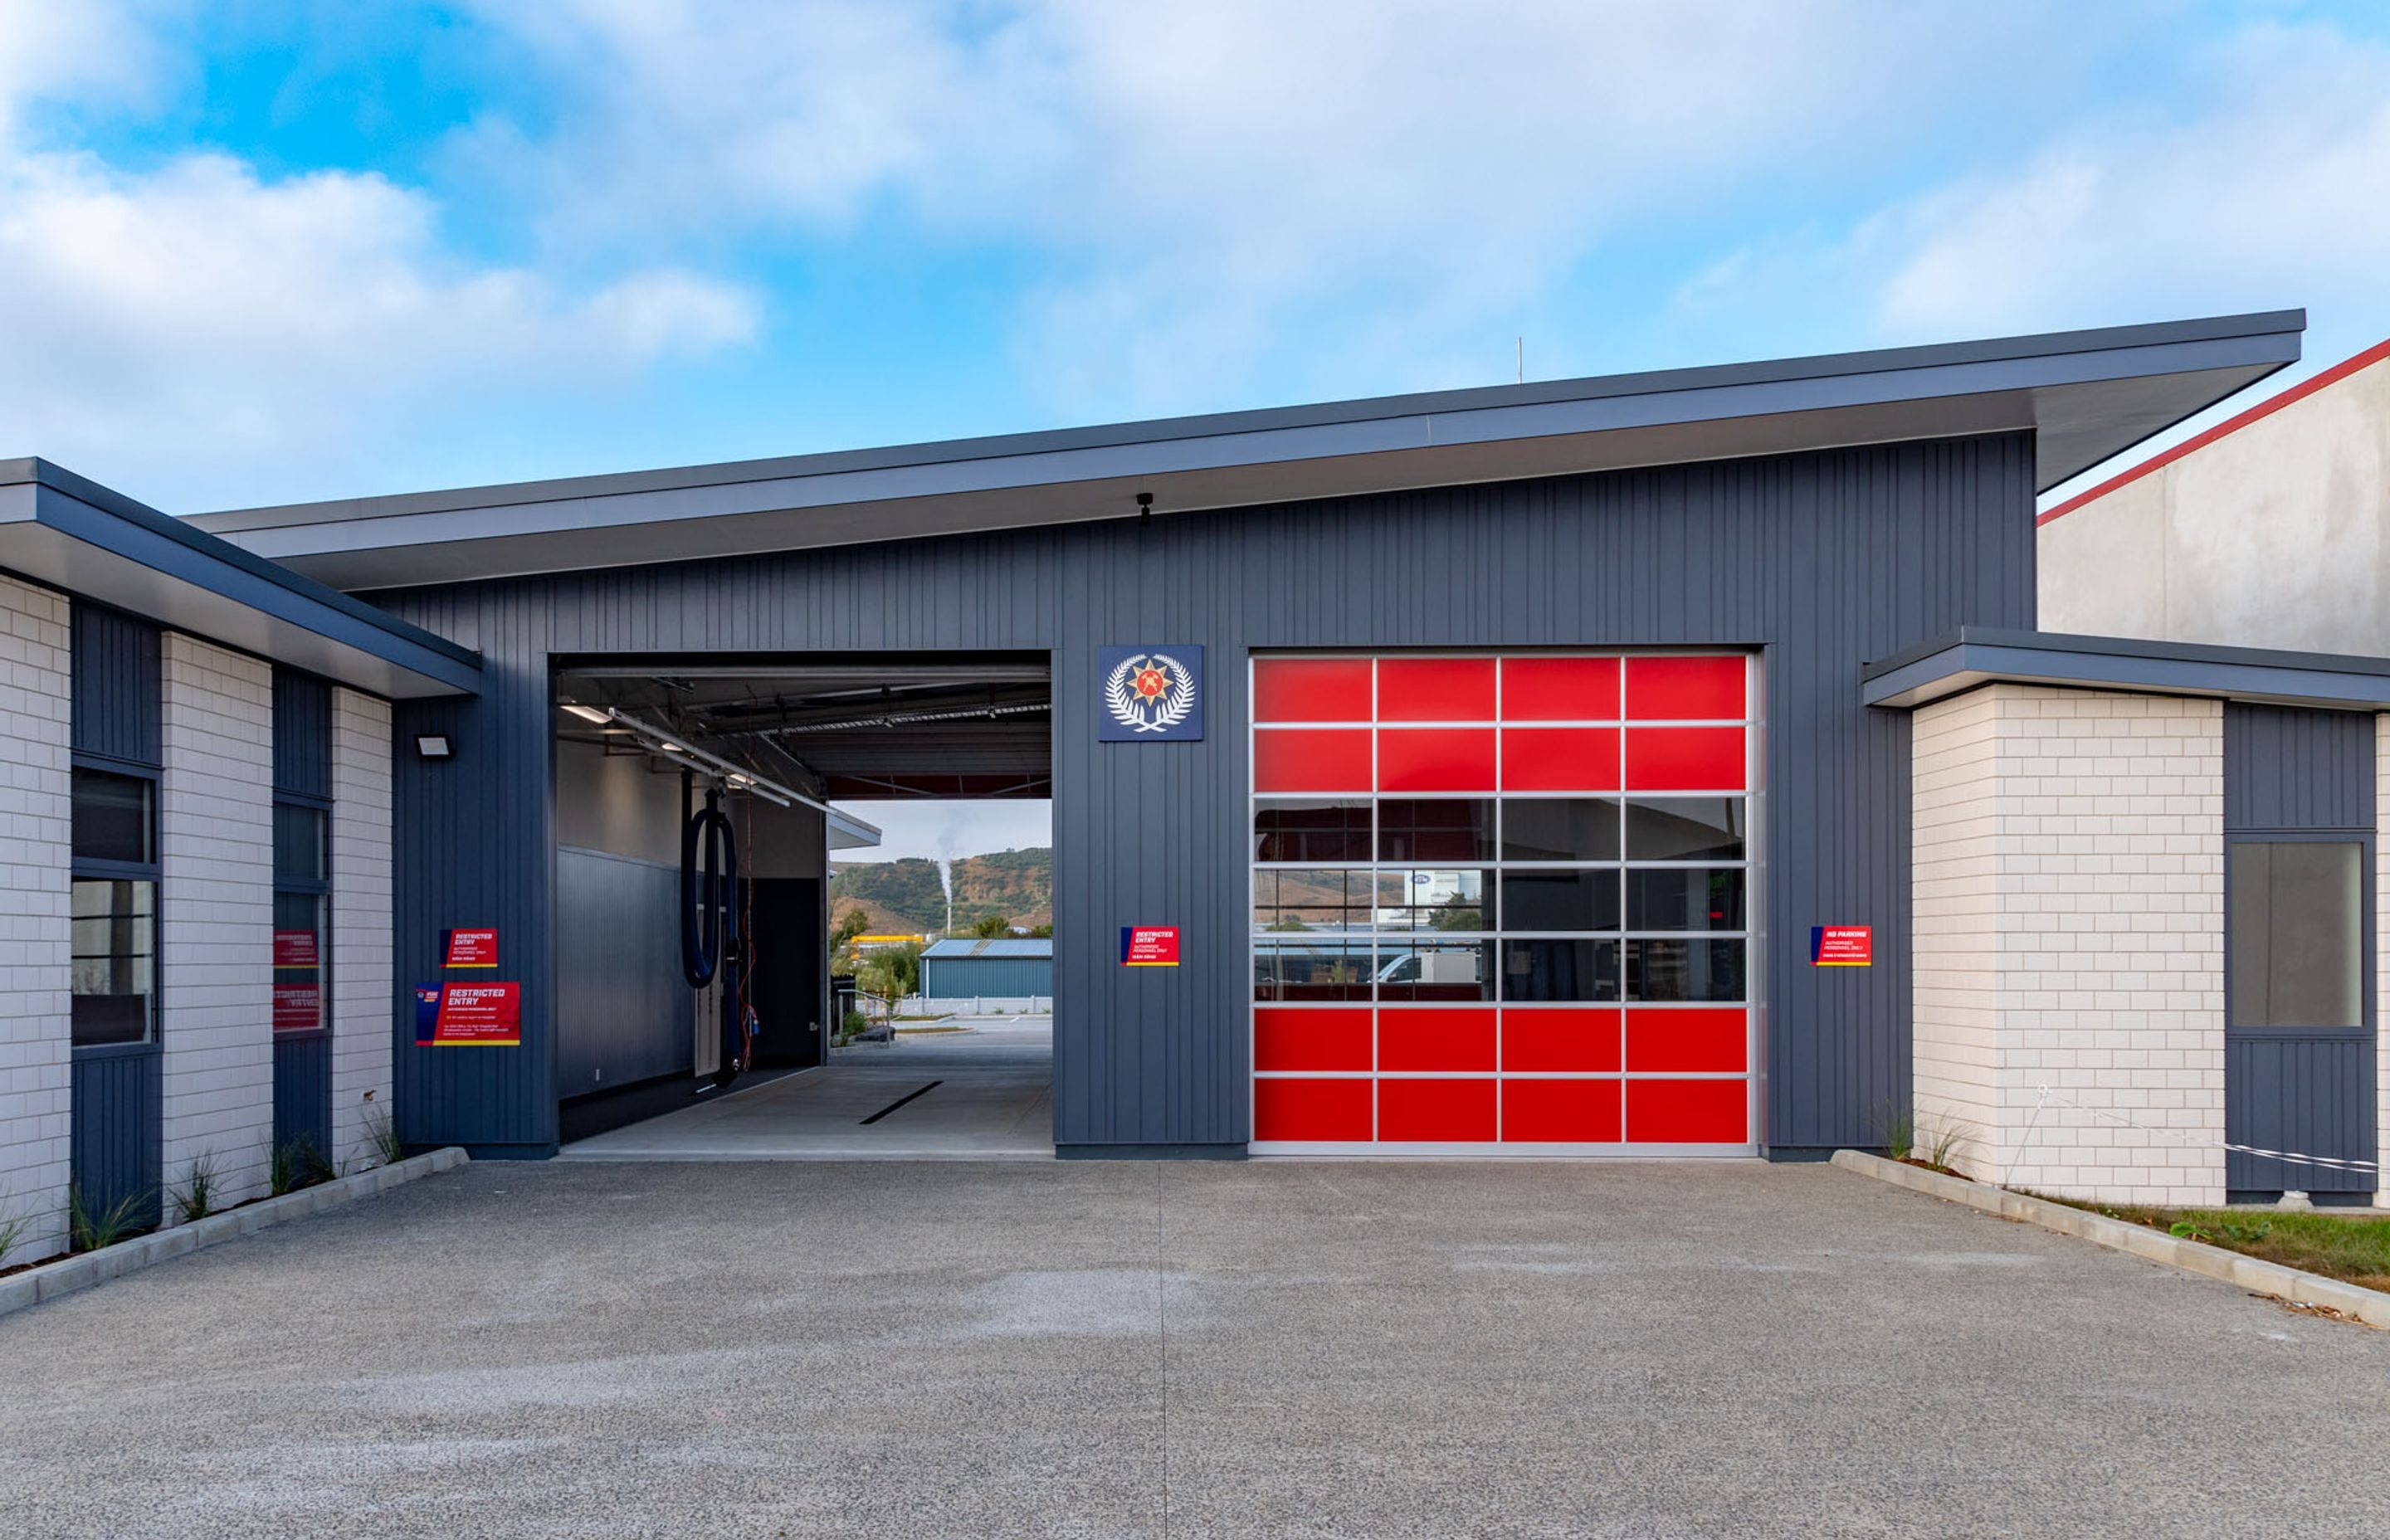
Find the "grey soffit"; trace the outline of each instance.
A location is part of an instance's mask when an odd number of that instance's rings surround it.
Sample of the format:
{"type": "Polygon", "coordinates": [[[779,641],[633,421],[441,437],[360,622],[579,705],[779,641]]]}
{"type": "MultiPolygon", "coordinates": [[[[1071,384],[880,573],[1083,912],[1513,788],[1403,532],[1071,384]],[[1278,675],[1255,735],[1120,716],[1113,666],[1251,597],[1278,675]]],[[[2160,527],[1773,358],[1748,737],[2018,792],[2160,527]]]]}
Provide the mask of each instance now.
{"type": "Polygon", "coordinates": [[[2390,710],[2390,659],[1970,627],[1862,666],[1862,699],[1871,706],[1912,709],[1985,684],[1999,682],[2195,696],[2268,703],[2369,712],[2390,710]]]}
{"type": "Polygon", "coordinates": [[[474,652],[42,460],[0,461],[0,570],[391,699],[472,693],[480,687],[480,659],[474,652]]]}
{"type": "Polygon", "coordinates": [[[814,456],[216,513],[194,522],[328,584],[353,590],[738,555],[1135,516],[1137,493],[1153,493],[1157,514],[2033,429],[2037,436],[2037,486],[2061,482],[2297,359],[2305,312],[2286,312],[1555,382],[1503,386],[814,456]]]}

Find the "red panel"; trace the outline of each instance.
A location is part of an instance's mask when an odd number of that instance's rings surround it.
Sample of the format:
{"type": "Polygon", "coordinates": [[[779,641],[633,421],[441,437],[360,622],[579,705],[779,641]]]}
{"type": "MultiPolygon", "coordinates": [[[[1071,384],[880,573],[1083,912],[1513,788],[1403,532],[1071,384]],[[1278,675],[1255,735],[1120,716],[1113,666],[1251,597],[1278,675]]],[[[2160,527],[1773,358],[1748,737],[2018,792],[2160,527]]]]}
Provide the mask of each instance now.
{"type": "Polygon", "coordinates": [[[1378,661],[1379,721],[1428,721],[1490,722],[1495,718],[1495,663],[1493,659],[1386,659],[1378,661]]]}
{"type": "Polygon", "coordinates": [[[1745,788],[1744,728],[1723,727],[1634,727],[1626,733],[1625,789],[1632,791],[1687,790],[1740,790],[1745,788]]]}
{"type": "Polygon", "coordinates": [[[1417,1080],[1381,1079],[1378,1082],[1380,1141],[1492,1141],[1496,1136],[1496,1081],[1485,1078],[1471,1080],[1417,1080]]]}
{"type": "Polygon", "coordinates": [[[1632,658],[1625,661],[1625,713],[1629,720],[1740,720],[1745,716],[1746,661],[1742,656],[1632,658]]]}
{"type": "Polygon", "coordinates": [[[1253,664],[1254,722],[1325,722],[1368,721],[1372,711],[1370,659],[1279,659],[1256,660],[1253,664]]]}
{"type": "Polygon", "coordinates": [[[1741,1079],[1692,1081],[1633,1080],[1626,1082],[1626,1131],[1629,1143],[1740,1144],[1747,1142],[1747,1083],[1741,1079]]]}
{"type": "Polygon", "coordinates": [[[1254,1139],[1266,1141],[1320,1141],[1366,1142],[1372,1136],[1371,1080],[1358,1078],[1335,1080],[1261,1079],[1254,1080],[1254,1139]]]}
{"type": "Polygon", "coordinates": [[[1511,1080],[1502,1081],[1501,1139],[1510,1142],[1621,1143],[1620,1082],[1613,1080],[1511,1080]]]}
{"type": "Polygon", "coordinates": [[[1503,1070],[1518,1072],[1616,1072],[1620,1066],[1620,1012],[1616,1009],[1504,1010],[1501,1020],[1503,1070]]]}
{"type": "Polygon", "coordinates": [[[1501,668],[1502,715],[1508,721],[1566,720],[1616,720],[1620,699],[1619,660],[1613,658],[1556,658],[1548,659],[1505,659],[1501,668]]]}
{"type": "Polygon", "coordinates": [[[1254,789],[1257,792],[1368,791],[1370,784],[1370,731],[1367,728],[1330,728],[1327,729],[1264,729],[1254,733],[1254,789]]]}
{"type": "Polygon", "coordinates": [[[1491,1009],[1425,1008],[1421,1009],[1381,1009],[1378,1018],[1378,1068],[1382,1071],[1491,1071],[1496,1067],[1495,1053],[1496,1013],[1491,1009]]]}
{"type": "Polygon", "coordinates": [[[1368,1071],[1372,1064],[1370,1011],[1366,1007],[1348,1009],[1256,1008],[1254,1015],[1253,1068],[1258,1071],[1368,1071]]]}
{"type": "Polygon", "coordinates": [[[1492,728],[1382,729],[1378,734],[1379,789],[1393,792],[1429,791],[1492,791],[1495,788],[1495,732],[1492,728]]]}
{"type": "Polygon", "coordinates": [[[1747,1017],[1742,1007],[1729,1008],[1629,1009],[1625,1027],[1626,1068],[1639,1072],[1741,1072],[1747,1068],[1747,1017]]]}
{"type": "Polygon", "coordinates": [[[1619,789],[1619,730],[1614,728],[1510,728],[1502,731],[1502,789],[1516,791],[1612,791],[1619,789]]]}

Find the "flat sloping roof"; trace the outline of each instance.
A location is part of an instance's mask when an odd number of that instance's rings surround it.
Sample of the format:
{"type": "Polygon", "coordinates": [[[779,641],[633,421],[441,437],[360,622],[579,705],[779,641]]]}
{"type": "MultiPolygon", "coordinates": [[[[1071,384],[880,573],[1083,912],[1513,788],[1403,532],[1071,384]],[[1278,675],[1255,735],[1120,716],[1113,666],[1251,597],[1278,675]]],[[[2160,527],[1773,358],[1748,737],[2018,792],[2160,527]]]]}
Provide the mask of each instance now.
{"type": "Polygon", "coordinates": [[[2292,311],[1549,382],[1501,386],[715,465],[232,511],[199,517],[199,527],[343,589],[359,590],[1133,517],[1138,492],[1152,494],[1157,514],[2030,429],[2037,434],[2037,487],[2062,482],[2297,359],[2305,313],[2292,311]]]}
{"type": "Polygon", "coordinates": [[[382,697],[396,699],[475,693],[480,687],[480,655],[324,584],[41,459],[0,460],[0,567],[23,578],[119,608],[173,629],[216,641],[382,697]]]}
{"type": "Polygon", "coordinates": [[[1868,705],[1912,709],[1989,683],[2009,683],[2204,697],[2275,704],[2372,712],[2390,710],[2390,659],[1989,628],[1967,627],[1866,665],[1861,670],[1862,698],[1868,705]]]}
{"type": "Polygon", "coordinates": [[[969,957],[1051,959],[1053,943],[1049,938],[949,938],[936,942],[923,951],[922,957],[947,960],[969,957]]]}

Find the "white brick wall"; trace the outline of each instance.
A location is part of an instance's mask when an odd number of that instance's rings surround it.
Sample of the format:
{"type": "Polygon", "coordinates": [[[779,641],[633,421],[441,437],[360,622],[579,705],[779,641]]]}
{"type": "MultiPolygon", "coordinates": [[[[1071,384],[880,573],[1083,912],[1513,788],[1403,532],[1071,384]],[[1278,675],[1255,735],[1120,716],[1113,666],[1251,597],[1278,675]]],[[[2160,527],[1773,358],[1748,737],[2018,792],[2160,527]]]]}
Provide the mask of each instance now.
{"type": "Polygon", "coordinates": [[[2224,959],[2221,704],[2207,700],[1997,685],[1919,710],[1914,724],[1915,1107],[1926,1135],[1958,1123],[1973,1130],[1956,1163],[1973,1175],[2063,1195],[2159,1203],[2219,1202],[2223,1196],[2224,959]]]}
{"type": "Polygon", "coordinates": [[[273,1127],[272,966],[271,670],[266,662],[171,631],[163,638],[163,769],[161,814],[162,913],[163,1176],[170,1189],[185,1182],[191,1161],[207,1154],[215,1164],[225,1205],[265,1193],[273,1127]]]}
{"type": "Polygon", "coordinates": [[[33,1260],[65,1249],[67,1193],[71,1175],[70,768],[70,626],[68,600],[60,595],[0,577],[0,1223],[20,1218],[28,1226],[0,1266],[33,1260]]]}
{"type": "MultiPolygon", "coordinates": [[[[2375,1161],[2390,1168],[2390,714],[2377,714],[2375,749],[2377,828],[2376,853],[2377,978],[2377,1077],[2376,1098],[2377,1139],[2375,1161]]],[[[2377,1170],[2376,1205],[2390,1205],[2390,1179],[2377,1170]]]]}
{"type": "Polygon", "coordinates": [[[393,1115],[391,1084],[392,1046],[392,714],[388,702],[338,687],[332,692],[332,914],[331,969],[333,1043],[333,1159],[343,1166],[379,1160],[372,1134],[377,1120],[393,1115]]]}

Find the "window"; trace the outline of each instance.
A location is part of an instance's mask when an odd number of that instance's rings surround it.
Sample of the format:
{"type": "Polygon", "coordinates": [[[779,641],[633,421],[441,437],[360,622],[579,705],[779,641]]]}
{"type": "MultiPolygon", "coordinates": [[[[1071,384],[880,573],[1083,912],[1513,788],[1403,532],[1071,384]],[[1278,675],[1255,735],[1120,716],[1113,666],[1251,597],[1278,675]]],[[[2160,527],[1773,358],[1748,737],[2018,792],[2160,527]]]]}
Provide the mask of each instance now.
{"type": "Polygon", "coordinates": [[[158,888],[155,782],[139,776],[78,766],[71,770],[71,1042],[76,1047],[122,1046],[150,1042],[156,1031],[158,888]]]}
{"type": "Polygon", "coordinates": [[[2365,844],[2359,841],[2287,842],[2241,839],[2229,846],[2230,1026],[2238,1028],[2322,1028],[2363,1025],[2363,879],[2365,844]]]}
{"type": "Polygon", "coordinates": [[[276,1033],[321,1030],[326,1026],[325,997],[328,907],[328,815],[323,808],[278,797],[273,809],[275,869],[272,1026],[276,1033]]]}

